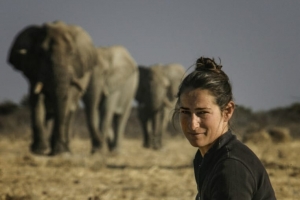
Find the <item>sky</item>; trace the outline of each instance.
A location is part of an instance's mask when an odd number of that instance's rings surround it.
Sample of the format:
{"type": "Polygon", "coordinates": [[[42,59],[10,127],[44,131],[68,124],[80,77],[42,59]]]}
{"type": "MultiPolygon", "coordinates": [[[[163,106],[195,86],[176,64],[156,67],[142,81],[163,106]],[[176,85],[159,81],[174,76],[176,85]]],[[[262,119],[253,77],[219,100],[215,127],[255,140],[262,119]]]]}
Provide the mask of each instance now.
{"type": "Polygon", "coordinates": [[[158,63],[181,63],[187,70],[200,56],[213,57],[217,60],[221,59],[224,71],[229,75],[233,88],[233,93],[236,104],[241,105],[256,111],[267,110],[279,107],[284,107],[300,101],[300,0],[266,0],[262,1],[218,0],[203,1],[199,0],[116,0],[112,1],[102,0],[52,0],[48,1],[38,0],[1,0],[0,5],[0,47],[0,103],[9,100],[19,103],[21,99],[28,91],[28,82],[19,71],[15,71],[7,62],[7,58],[10,47],[16,35],[26,26],[35,24],[40,25],[48,21],[61,20],[67,23],[79,25],[89,33],[97,46],[122,45],[126,47],[138,64],[147,65],[158,63]]]}

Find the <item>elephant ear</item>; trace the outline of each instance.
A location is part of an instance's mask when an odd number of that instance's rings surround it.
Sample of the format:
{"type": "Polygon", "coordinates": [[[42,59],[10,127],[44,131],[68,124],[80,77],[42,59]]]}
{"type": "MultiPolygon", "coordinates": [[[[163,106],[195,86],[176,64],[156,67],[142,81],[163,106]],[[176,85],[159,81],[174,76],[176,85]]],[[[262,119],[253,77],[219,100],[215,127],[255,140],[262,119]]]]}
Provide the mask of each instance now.
{"type": "Polygon", "coordinates": [[[164,66],[159,64],[155,64],[157,65],[152,65],[150,68],[151,72],[150,81],[149,79],[150,85],[150,96],[152,109],[155,110],[161,109],[169,100],[167,98],[167,94],[170,87],[171,82],[170,81],[165,75],[163,69],[164,66]]]}
{"type": "Polygon", "coordinates": [[[98,52],[99,60],[99,64],[101,68],[104,72],[104,76],[105,92],[108,94],[112,93],[122,87],[127,80],[130,79],[133,74],[137,73],[138,69],[137,70],[137,65],[135,61],[131,56],[127,50],[122,46],[110,46],[112,47],[103,48],[99,48],[98,52]]]}
{"type": "Polygon", "coordinates": [[[146,94],[150,87],[150,75],[151,73],[150,68],[145,66],[140,65],[138,66],[139,76],[139,81],[138,88],[136,92],[135,99],[140,103],[142,103],[146,101],[147,95],[148,94],[146,94]]]}
{"type": "Polygon", "coordinates": [[[33,72],[31,73],[36,73],[35,68],[36,65],[37,67],[36,58],[38,55],[40,50],[40,46],[41,42],[45,36],[45,31],[44,33],[40,26],[32,25],[30,25],[21,30],[16,36],[13,42],[8,55],[8,63],[10,63],[15,69],[23,71],[26,75],[30,74],[31,70],[33,72]]]}
{"type": "Polygon", "coordinates": [[[73,32],[74,43],[73,48],[74,46],[73,55],[73,59],[69,62],[71,62],[77,77],[81,77],[88,71],[92,70],[98,63],[98,56],[96,47],[95,47],[91,38],[89,34],[79,26],[72,26],[71,29],[73,29],[72,34],[73,32]]]}
{"type": "Polygon", "coordinates": [[[163,72],[165,76],[170,82],[170,83],[167,96],[170,101],[174,101],[176,99],[177,91],[178,93],[178,88],[184,77],[185,73],[185,69],[181,64],[175,63],[171,63],[166,65],[163,67],[163,72]]]}
{"type": "Polygon", "coordinates": [[[159,64],[158,65],[154,65],[151,67],[152,75],[152,79],[154,79],[157,84],[158,82],[161,86],[162,87],[166,88],[170,86],[171,83],[167,76],[165,74],[163,68],[164,66],[159,64]]]}
{"type": "Polygon", "coordinates": [[[97,62],[97,54],[96,49],[93,44],[92,40],[88,33],[79,26],[72,25],[68,25],[60,21],[56,21],[56,22],[45,24],[47,31],[47,37],[43,44],[43,48],[47,51],[52,53],[51,56],[52,61],[62,67],[68,67],[69,72],[73,74],[71,75],[76,78],[80,78],[88,71],[92,69],[96,66],[97,62]]]}

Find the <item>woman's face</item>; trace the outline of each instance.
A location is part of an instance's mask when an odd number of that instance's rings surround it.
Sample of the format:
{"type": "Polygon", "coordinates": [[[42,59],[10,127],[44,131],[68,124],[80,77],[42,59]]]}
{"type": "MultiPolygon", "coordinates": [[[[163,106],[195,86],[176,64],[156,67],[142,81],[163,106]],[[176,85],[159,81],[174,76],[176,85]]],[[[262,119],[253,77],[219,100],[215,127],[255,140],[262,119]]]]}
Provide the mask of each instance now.
{"type": "Polygon", "coordinates": [[[180,119],[181,127],[183,131],[185,136],[188,140],[192,146],[200,148],[201,153],[206,152],[211,147],[215,140],[228,130],[228,120],[223,116],[219,107],[215,102],[215,98],[208,90],[198,89],[188,89],[183,92],[180,96],[179,102],[180,108],[180,119]]]}

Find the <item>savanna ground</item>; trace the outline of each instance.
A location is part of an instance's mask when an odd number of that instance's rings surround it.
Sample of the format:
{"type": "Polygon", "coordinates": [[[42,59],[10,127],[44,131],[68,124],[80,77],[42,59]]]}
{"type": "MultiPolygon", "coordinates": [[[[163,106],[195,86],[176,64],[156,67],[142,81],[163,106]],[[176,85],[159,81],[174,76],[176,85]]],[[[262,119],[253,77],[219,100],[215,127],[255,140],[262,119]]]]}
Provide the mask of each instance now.
{"type": "MultiPolygon", "coordinates": [[[[20,120],[13,132],[0,132],[0,200],[108,200],[117,200],[121,199],[130,200],[186,200],[195,199],[196,189],[192,165],[192,160],[196,149],[190,146],[188,142],[180,135],[168,135],[164,137],[164,148],[158,151],[142,148],[141,135],[131,135],[127,132],[124,138],[122,152],[118,155],[105,157],[100,155],[90,155],[90,143],[87,136],[83,136],[78,132],[84,132],[84,128],[76,127],[75,134],[71,141],[72,154],[54,157],[36,156],[29,152],[30,138],[30,128],[20,120]]],[[[300,140],[294,140],[276,143],[268,141],[250,142],[246,143],[259,157],[267,169],[278,200],[300,200],[300,163],[299,159],[300,147],[300,140]]],[[[134,130],[137,126],[128,127],[126,132],[134,130]]]]}

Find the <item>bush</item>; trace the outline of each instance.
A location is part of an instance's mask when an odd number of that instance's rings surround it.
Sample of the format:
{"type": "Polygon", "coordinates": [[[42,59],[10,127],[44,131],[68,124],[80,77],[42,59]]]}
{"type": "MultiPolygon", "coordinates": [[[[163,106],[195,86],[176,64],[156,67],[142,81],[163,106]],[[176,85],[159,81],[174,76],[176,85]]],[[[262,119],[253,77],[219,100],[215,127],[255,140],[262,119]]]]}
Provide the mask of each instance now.
{"type": "Polygon", "coordinates": [[[272,139],[272,141],[276,143],[289,142],[291,139],[290,133],[289,129],[282,127],[271,127],[273,128],[269,128],[268,132],[272,139]]]}
{"type": "Polygon", "coordinates": [[[16,111],[17,109],[18,111],[19,106],[13,102],[9,100],[5,101],[0,104],[0,115],[8,115],[16,111]]]}

